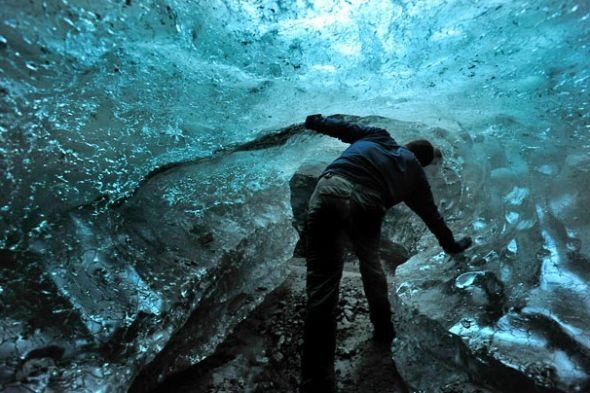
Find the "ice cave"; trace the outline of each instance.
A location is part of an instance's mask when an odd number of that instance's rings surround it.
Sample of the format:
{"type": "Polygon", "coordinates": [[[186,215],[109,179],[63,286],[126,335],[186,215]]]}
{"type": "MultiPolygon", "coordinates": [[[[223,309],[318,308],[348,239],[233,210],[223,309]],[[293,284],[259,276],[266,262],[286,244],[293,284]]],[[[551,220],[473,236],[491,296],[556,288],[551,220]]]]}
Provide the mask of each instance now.
{"type": "MultiPolygon", "coordinates": [[[[446,255],[418,217],[401,203],[388,211],[382,233],[382,261],[391,282],[389,290],[397,336],[387,354],[409,392],[590,392],[590,2],[581,0],[0,0],[0,392],[154,392],[169,378],[206,362],[237,328],[287,280],[296,268],[305,269],[296,251],[306,204],[320,170],[347,146],[339,141],[303,128],[305,117],[316,112],[386,129],[400,144],[416,137],[429,137],[443,152],[442,163],[426,170],[439,209],[454,232],[471,236],[475,244],[460,256],[446,255]]],[[[221,388],[214,381],[198,392],[292,392],[298,376],[261,387],[240,364],[245,355],[232,360],[239,381],[221,388]]],[[[258,365],[289,362],[285,353],[255,356],[258,365]]],[[[386,390],[356,389],[362,393],[386,390]]]]}

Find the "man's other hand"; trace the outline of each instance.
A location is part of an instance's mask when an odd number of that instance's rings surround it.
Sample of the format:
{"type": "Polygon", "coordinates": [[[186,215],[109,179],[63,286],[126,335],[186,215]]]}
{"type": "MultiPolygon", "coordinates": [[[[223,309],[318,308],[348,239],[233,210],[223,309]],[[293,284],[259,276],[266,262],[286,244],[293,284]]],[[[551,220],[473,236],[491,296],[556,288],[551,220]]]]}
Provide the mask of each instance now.
{"type": "Polygon", "coordinates": [[[450,247],[446,247],[445,246],[444,251],[451,254],[454,254],[462,252],[468,248],[472,245],[472,239],[469,237],[464,237],[458,241],[455,241],[453,245],[450,247]]]}
{"type": "Polygon", "coordinates": [[[322,119],[322,115],[320,114],[314,114],[306,117],[305,124],[305,128],[312,129],[314,129],[314,125],[315,125],[322,119]]]}

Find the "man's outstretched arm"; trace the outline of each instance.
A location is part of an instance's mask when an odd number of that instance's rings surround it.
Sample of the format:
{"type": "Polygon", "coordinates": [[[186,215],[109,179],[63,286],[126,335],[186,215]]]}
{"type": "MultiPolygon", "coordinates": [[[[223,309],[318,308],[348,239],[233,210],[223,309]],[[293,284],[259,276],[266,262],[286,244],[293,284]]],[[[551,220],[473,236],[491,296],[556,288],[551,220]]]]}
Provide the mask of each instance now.
{"type": "Polygon", "coordinates": [[[337,138],[346,143],[353,143],[360,139],[374,135],[383,133],[388,136],[390,135],[386,130],[379,128],[356,125],[351,123],[323,116],[319,114],[311,115],[306,117],[305,127],[319,132],[326,135],[337,138]]]}
{"type": "Polygon", "coordinates": [[[416,185],[412,196],[404,202],[422,219],[429,229],[436,237],[444,251],[451,254],[459,253],[471,246],[472,242],[471,237],[465,237],[456,242],[451,231],[447,226],[443,218],[438,211],[436,204],[435,205],[429,183],[424,172],[420,166],[417,174],[416,185]]]}

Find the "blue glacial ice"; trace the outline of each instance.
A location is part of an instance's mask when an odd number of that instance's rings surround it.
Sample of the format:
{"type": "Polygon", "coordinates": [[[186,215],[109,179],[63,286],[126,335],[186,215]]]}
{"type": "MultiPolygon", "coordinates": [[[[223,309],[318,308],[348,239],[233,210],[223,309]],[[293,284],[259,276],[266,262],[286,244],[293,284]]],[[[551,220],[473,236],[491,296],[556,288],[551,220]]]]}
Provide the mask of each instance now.
{"type": "Polygon", "coordinates": [[[478,3],[455,0],[209,0],[51,0],[41,1],[3,0],[0,21],[0,339],[0,391],[126,391],[137,375],[151,375],[147,390],[164,376],[202,360],[264,296],[284,279],[296,240],[288,181],[304,163],[330,159],[343,144],[305,131],[298,124],[310,113],[355,115],[351,119],[388,128],[400,143],[417,136],[431,138],[444,152],[444,163],[428,169],[435,196],[453,231],[474,236],[474,248],[457,260],[444,255],[424,228],[403,206],[394,208],[385,222],[384,237],[406,248],[413,257],[397,269],[392,294],[399,337],[393,349],[399,371],[412,387],[426,390],[470,378],[485,378],[488,385],[511,376],[522,386],[562,391],[590,390],[589,204],[590,174],[590,3],[579,0],[492,0],[478,3]],[[444,365],[436,371],[416,365],[415,353],[444,365]]]}

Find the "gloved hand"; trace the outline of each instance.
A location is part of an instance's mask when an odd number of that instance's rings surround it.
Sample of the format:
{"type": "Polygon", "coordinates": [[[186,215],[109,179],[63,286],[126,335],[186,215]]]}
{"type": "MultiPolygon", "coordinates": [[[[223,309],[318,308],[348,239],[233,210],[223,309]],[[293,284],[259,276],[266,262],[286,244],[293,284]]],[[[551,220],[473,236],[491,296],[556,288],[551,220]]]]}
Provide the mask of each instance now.
{"type": "Polygon", "coordinates": [[[464,237],[458,241],[456,241],[450,246],[443,246],[444,251],[450,254],[454,254],[462,252],[468,248],[472,245],[472,239],[469,237],[464,237]]]}
{"type": "Polygon", "coordinates": [[[320,114],[314,114],[306,117],[305,124],[305,128],[312,129],[314,129],[314,125],[315,125],[322,119],[322,115],[320,114]]]}

